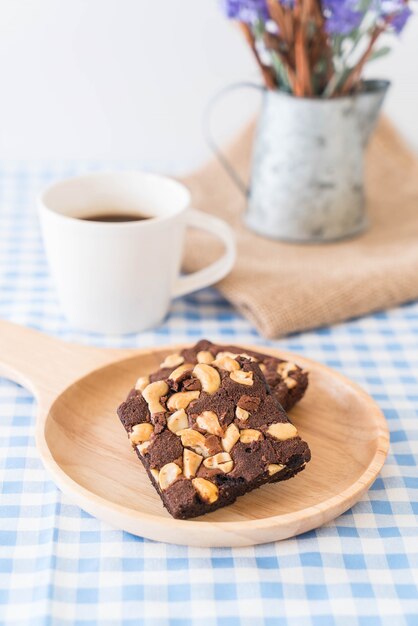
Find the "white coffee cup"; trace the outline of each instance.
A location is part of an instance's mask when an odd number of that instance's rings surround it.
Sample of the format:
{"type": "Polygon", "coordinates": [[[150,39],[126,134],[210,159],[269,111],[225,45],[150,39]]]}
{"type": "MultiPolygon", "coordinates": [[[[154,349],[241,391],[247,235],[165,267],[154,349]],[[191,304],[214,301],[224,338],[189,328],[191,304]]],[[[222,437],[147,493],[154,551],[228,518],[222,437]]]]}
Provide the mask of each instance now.
{"type": "Polygon", "coordinates": [[[160,175],[138,172],[118,172],[114,173],[96,173],[65,180],[52,185],[40,195],[38,202],[44,242],[51,270],[64,313],[72,325],[80,330],[109,333],[136,332],[156,326],[163,320],[168,311],[172,297],[184,295],[217,282],[230,272],[235,260],[235,247],[233,233],[229,226],[221,220],[191,208],[189,191],[185,186],[174,180],[160,175]],[[226,251],[221,258],[205,268],[186,276],[179,275],[185,233],[187,225],[207,231],[222,239],[226,251]],[[141,214],[150,217],[141,221],[107,222],[85,220],[93,215],[116,214],[141,214]]]}

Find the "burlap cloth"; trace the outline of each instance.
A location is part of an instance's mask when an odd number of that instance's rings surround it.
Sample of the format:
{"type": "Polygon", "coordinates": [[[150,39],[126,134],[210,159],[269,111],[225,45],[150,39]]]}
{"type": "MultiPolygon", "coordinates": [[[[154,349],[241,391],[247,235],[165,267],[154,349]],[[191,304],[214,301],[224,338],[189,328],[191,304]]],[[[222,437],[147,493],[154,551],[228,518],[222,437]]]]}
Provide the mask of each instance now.
{"type": "MultiPolygon", "coordinates": [[[[215,159],[183,180],[192,191],[194,206],[224,219],[234,228],[237,239],[238,257],[233,271],[217,285],[222,294],[267,338],[330,324],[418,298],[418,160],[406,147],[387,120],[381,120],[368,150],[366,182],[370,228],[364,235],[348,241],[322,245],[299,245],[276,242],[257,235],[245,227],[241,218],[245,205],[245,199],[215,159]]],[[[194,270],[214,259],[221,250],[206,235],[194,234],[186,253],[186,269],[194,270]]],[[[253,130],[253,124],[241,133],[228,151],[232,162],[244,178],[248,178],[253,130]]]]}

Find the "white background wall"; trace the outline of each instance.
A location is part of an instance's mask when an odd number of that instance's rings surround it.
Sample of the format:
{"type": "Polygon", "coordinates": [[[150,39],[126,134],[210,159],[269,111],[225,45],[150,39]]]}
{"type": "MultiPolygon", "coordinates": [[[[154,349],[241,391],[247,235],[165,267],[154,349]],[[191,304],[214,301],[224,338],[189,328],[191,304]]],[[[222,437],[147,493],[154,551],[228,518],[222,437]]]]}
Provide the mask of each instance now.
{"type": "MultiPolygon", "coordinates": [[[[0,0],[0,158],[77,158],[134,159],[160,169],[178,171],[195,165],[207,155],[201,132],[202,111],[210,96],[226,83],[243,79],[258,79],[258,73],[240,34],[220,13],[217,0],[50,0],[0,0]]],[[[369,74],[381,77],[390,77],[394,84],[386,105],[386,110],[409,141],[418,151],[418,14],[404,34],[391,57],[375,63],[369,74]]],[[[233,133],[257,104],[257,96],[245,93],[230,98],[219,111],[215,119],[218,134],[222,139],[233,133]]]]}

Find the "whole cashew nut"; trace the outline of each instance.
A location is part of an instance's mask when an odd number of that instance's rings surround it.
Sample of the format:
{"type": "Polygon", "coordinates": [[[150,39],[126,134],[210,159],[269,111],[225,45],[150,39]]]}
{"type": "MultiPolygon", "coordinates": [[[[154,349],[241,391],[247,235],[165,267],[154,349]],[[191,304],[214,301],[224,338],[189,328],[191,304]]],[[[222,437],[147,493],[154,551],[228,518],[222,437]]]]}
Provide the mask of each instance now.
{"type": "Polygon", "coordinates": [[[210,394],[214,393],[219,389],[221,382],[219,373],[216,369],[207,364],[197,364],[193,370],[193,375],[200,380],[202,386],[202,390],[210,394]]]}
{"type": "Polygon", "coordinates": [[[150,384],[141,392],[148,405],[149,410],[151,414],[159,413],[165,411],[165,408],[161,405],[160,400],[161,397],[167,394],[169,389],[167,384],[163,381],[156,381],[150,384]]]}

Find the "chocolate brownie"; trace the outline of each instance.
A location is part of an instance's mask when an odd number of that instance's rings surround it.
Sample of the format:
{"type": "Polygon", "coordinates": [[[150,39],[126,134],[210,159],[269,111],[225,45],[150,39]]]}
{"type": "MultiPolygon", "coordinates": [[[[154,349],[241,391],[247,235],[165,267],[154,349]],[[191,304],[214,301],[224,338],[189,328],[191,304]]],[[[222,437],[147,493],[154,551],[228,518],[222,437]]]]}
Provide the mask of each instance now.
{"type": "MultiPolygon", "coordinates": [[[[308,385],[308,373],[297,365],[288,361],[268,355],[235,346],[216,345],[207,340],[201,340],[195,346],[185,349],[180,352],[186,363],[194,364],[198,362],[205,363],[211,363],[215,357],[226,354],[233,357],[239,354],[244,354],[252,360],[258,362],[266,380],[273,394],[277,398],[284,409],[288,411],[303,397],[308,385]]],[[[161,368],[151,376],[151,381],[165,379],[170,373],[170,365],[161,368]]]]}
{"type": "Polygon", "coordinates": [[[297,429],[290,423],[284,410],[267,384],[259,364],[248,355],[223,354],[218,350],[215,360],[211,351],[206,350],[205,363],[201,354],[196,358],[202,362],[190,365],[189,358],[195,353],[172,354],[161,364],[160,371],[168,372],[164,378],[141,377],[118,410],[119,417],[128,434],[130,441],[167,509],[173,517],[185,519],[201,515],[232,503],[240,496],[264,484],[288,479],[301,471],[310,459],[310,448],[298,435],[297,429]]]}

